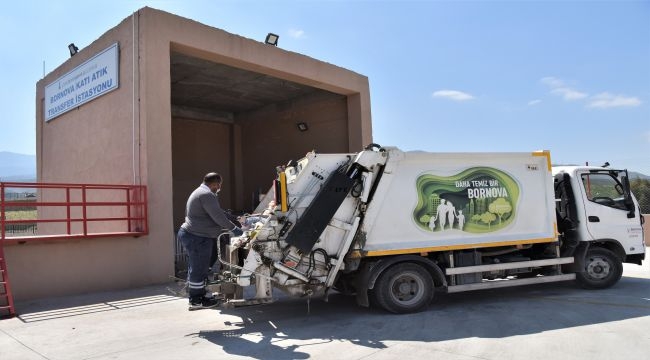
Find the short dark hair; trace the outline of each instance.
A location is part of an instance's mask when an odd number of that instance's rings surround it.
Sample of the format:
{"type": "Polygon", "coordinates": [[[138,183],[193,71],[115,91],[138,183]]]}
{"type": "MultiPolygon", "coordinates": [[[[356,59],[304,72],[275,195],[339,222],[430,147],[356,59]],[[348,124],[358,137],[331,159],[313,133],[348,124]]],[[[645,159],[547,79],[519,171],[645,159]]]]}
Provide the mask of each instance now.
{"type": "Polygon", "coordinates": [[[212,172],[205,175],[203,181],[206,184],[216,183],[220,183],[222,182],[222,178],[221,175],[215,172],[212,172]]]}

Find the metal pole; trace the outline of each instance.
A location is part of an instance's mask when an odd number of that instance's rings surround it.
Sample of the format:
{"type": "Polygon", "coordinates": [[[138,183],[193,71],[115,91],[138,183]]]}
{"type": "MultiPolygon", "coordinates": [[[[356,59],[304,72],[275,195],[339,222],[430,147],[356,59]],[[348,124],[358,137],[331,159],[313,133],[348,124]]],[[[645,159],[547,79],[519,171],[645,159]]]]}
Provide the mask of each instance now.
{"type": "Polygon", "coordinates": [[[70,188],[66,186],[66,200],[67,220],[67,234],[71,236],[71,217],[70,198],[70,188]]]}
{"type": "Polygon", "coordinates": [[[127,203],[126,208],[127,206],[127,220],[128,232],[131,232],[132,227],[131,226],[131,211],[130,188],[127,188],[126,191],[126,195],[127,203]]]}
{"type": "Polygon", "coordinates": [[[86,198],[86,185],[82,185],[82,203],[83,231],[83,235],[87,237],[87,219],[86,198]]]}

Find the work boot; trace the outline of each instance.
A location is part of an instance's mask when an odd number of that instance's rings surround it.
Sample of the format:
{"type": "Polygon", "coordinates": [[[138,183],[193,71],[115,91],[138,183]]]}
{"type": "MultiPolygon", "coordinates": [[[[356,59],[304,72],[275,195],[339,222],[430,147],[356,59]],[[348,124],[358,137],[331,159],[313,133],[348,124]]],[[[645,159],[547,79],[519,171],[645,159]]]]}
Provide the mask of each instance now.
{"type": "Polygon", "coordinates": [[[220,300],[214,297],[202,297],[197,299],[190,299],[189,306],[188,310],[191,311],[195,310],[215,308],[219,306],[221,302],[220,300]]]}

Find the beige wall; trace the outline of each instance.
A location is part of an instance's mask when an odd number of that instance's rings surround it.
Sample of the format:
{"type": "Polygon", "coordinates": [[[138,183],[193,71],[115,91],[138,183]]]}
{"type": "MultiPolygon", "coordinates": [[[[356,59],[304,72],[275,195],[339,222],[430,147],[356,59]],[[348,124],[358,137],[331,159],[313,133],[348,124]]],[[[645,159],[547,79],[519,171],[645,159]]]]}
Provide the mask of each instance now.
{"type": "Polygon", "coordinates": [[[183,220],[185,203],[188,195],[196,188],[203,176],[210,171],[218,171],[225,180],[220,196],[221,207],[238,212],[249,212],[253,210],[253,194],[257,191],[266,192],[275,177],[275,166],[286,164],[289,159],[298,159],[311,150],[328,153],[335,152],[350,152],[348,133],[348,113],[346,96],[324,92],[318,92],[286,102],[270,105],[258,110],[235,114],[233,121],[210,121],[173,117],[172,124],[173,201],[174,205],[174,229],[178,228],[183,220]],[[308,124],[308,131],[302,132],[296,127],[299,122],[308,124]]]}
{"type": "MultiPolygon", "coordinates": [[[[171,224],[164,226],[160,220],[165,215],[159,211],[162,191],[157,179],[148,183],[146,168],[140,168],[146,161],[148,150],[164,157],[164,152],[156,148],[140,151],[139,141],[146,145],[147,131],[140,120],[137,98],[138,82],[134,85],[134,50],[142,49],[142,35],[132,31],[138,28],[138,16],[128,18],[37,83],[36,104],[36,117],[38,181],[43,182],[121,184],[143,183],[149,186],[150,202],[150,235],[141,237],[104,238],[8,246],[6,250],[14,295],[17,300],[130,287],[136,285],[165,282],[173,271],[173,256],[170,236],[171,224]],[[43,119],[43,99],[45,86],[115,42],[119,42],[119,88],[111,92],[45,123],[43,119]]],[[[162,135],[153,133],[160,148],[170,150],[162,135]]],[[[40,208],[40,216],[44,216],[48,211],[40,208]]]]}
{"type": "Polygon", "coordinates": [[[50,297],[126,288],[149,283],[157,283],[165,281],[159,274],[174,270],[160,269],[160,267],[168,265],[169,261],[156,261],[157,253],[147,237],[140,238],[100,238],[59,243],[15,245],[5,247],[13,292],[15,300],[50,297]]]}
{"type": "Polygon", "coordinates": [[[221,206],[230,209],[237,186],[232,168],[232,124],[177,118],[173,118],[172,125],[173,199],[174,209],[174,229],[178,229],[183,222],[186,202],[188,196],[201,182],[204,175],[212,171],[220,172],[224,182],[222,190],[219,194],[221,206]]]}
{"type": "Polygon", "coordinates": [[[348,119],[346,97],[338,95],[325,93],[318,93],[295,100],[288,103],[269,106],[259,110],[237,115],[236,122],[241,127],[243,135],[242,140],[245,145],[243,149],[243,190],[246,199],[250,198],[251,194],[257,190],[266,193],[275,177],[275,166],[286,164],[291,159],[298,160],[311,150],[326,153],[335,153],[359,151],[350,149],[348,135],[348,119]],[[297,122],[307,123],[308,130],[304,132],[298,131],[297,122]]]}
{"type": "Polygon", "coordinates": [[[44,182],[130,184],[144,184],[148,189],[149,235],[136,238],[101,238],[40,244],[31,243],[6,247],[7,260],[16,300],[116,289],[166,282],[173,271],[173,232],[178,222],[174,209],[197,183],[209,166],[233,179],[230,190],[222,195],[225,202],[237,209],[247,205],[250,189],[269,182],[275,174],[258,175],[248,169],[262,148],[248,150],[253,136],[270,137],[268,146],[274,146],[272,131],[285,131],[284,142],[270,153],[269,163],[283,162],[315,147],[321,151],[356,151],[371,141],[370,100],[367,78],[344,69],[216,29],[170,14],[145,7],[123,21],[37,83],[36,110],[38,180],[44,182]],[[264,112],[278,119],[286,115],[281,109],[263,109],[256,113],[240,114],[241,125],[199,124],[191,120],[178,118],[172,121],[170,98],[170,53],[171,49],[185,54],[300,83],[345,96],[319,100],[308,106],[299,101],[296,105],[300,110],[285,127],[272,128],[261,120],[264,112]],[[91,101],[46,123],[42,120],[44,87],[115,42],[119,43],[120,84],[118,89],[91,101]],[[206,128],[211,135],[227,143],[226,132],[230,135],[228,165],[225,158],[202,157],[189,168],[182,162],[185,155],[194,156],[209,145],[203,133],[206,128]],[[298,118],[310,124],[310,132],[298,133],[291,123],[298,118]],[[332,118],[321,116],[318,109],[331,111],[332,118]],[[198,146],[192,151],[186,149],[195,142],[198,146]],[[172,129],[181,132],[172,138],[172,129]]]}

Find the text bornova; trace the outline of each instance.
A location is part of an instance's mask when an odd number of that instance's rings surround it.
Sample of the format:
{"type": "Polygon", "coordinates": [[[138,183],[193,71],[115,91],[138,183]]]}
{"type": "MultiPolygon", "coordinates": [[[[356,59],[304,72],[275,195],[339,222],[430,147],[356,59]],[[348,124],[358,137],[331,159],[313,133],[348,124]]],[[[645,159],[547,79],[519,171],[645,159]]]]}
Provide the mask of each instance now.
{"type": "Polygon", "coordinates": [[[458,188],[467,188],[467,195],[468,199],[475,198],[503,198],[508,197],[508,193],[505,187],[501,187],[497,180],[474,180],[470,181],[456,181],[454,185],[458,188]]]}

